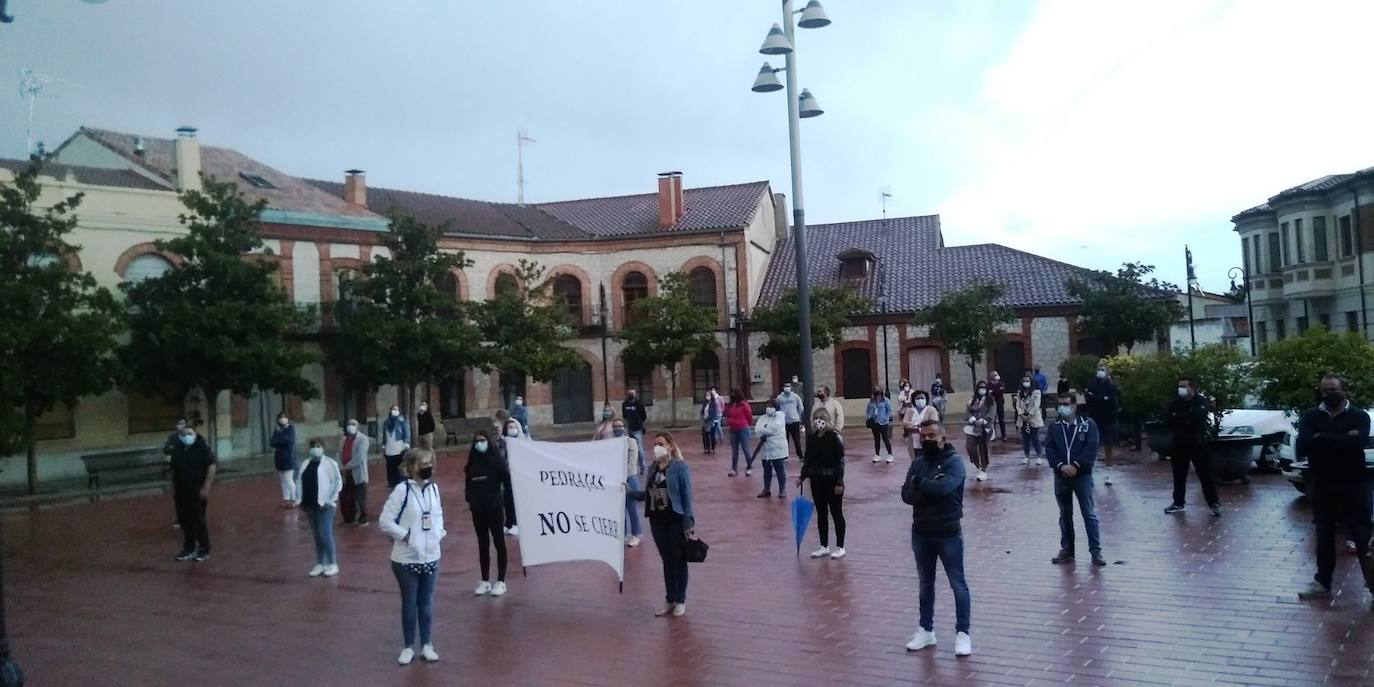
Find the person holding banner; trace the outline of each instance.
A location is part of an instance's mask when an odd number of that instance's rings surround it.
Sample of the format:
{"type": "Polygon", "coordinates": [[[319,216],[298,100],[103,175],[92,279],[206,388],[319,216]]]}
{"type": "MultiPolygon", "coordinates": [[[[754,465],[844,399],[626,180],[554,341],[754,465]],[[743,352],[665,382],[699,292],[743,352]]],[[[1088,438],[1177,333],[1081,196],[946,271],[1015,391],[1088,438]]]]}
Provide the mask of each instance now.
{"type": "Polygon", "coordinates": [[[634,493],[635,499],[646,501],[645,510],[656,545],[663,563],[666,593],[666,606],[655,613],[656,617],[672,616],[679,617],[686,613],[685,599],[688,580],[688,563],[686,557],[686,541],[694,536],[695,521],[692,506],[692,488],[690,472],[682,453],[670,433],[660,433],[655,436],[653,449],[654,461],[649,465],[645,490],[634,493]]]}
{"type": "Polygon", "coordinates": [[[593,434],[592,439],[593,441],[609,439],[614,436],[614,427],[615,415],[614,411],[609,404],[603,406],[601,414],[601,420],[593,434]]]}
{"type": "MultiPolygon", "coordinates": [[[[505,514],[504,533],[510,536],[518,536],[519,531],[512,491],[508,483],[504,498],[505,514]]],[[[522,426],[516,418],[512,417],[507,419],[504,429],[504,440],[501,444],[501,458],[508,463],[509,454],[506,450],[507,442],[529,438],[523,432],[522,426]]]]}
{"type": "Polygon", "coordinates": [[[510,493],[510,474],[507,458],[493,446],[486,431],[478,430],[474,435],[465,469],[465,498],[471,512],[473,524],[478,539],[479,563],[482,580],[473,593],[478,596],[489,595],[499,597],[506,593],[507,550],[502,530],[505,519],[506,494],[510,493]],[[490,581],[490,550],[493,544],[497,555],[497,582],[493,585],[490,581]]]}
{"type": "MultiPolygon", "coordinates": [[[[642,526],[639,514],[634,501],[634,494],[640,491],[641,487],[635,470],[637,466],[638,448],[637,443],[632,440],[626,442],[626,519],[629,535],[626,539],[626,547],[637,547],[641,541],[642,526]]],[[[628,433],[623,420],[617,419],[612,423],[613,437],[627,437],[628,433]]]]}
{"type": "Polygon", "coordinates": [[[398,664],[407,665],[413,661],[417,625],[422,659],[432,662],[439,659],[431,640],[433,601],[441,552],[440,543],[446,535],[439,489],[433,481],[434,451],[427,449],[409,449],[403,456],[400,472],[408,478],[393,488],[380,516],[379,525],[382,531],[392,539],[391,566],[401,593],[404,648],[397,658],[398,664]]]}
{"type": "Polygon", "coordinates": [[[818,533],[821,546],[811,554],[812,559],[828,556],[833,559],[843,558],[846,554],[844,546],[846,523],[842,510],[845,465],[844,456],[844,445],[830,421],[830,414],[825,408],[818,408],[813,413],[814,432],[808,436],[807,448],[797,485],[799,490],[806,479],[811,479],[813,499],[816,505],[818,533]],[[836,535],[836,547],[828,547],[829,519],[833,515],[836,535]]]}

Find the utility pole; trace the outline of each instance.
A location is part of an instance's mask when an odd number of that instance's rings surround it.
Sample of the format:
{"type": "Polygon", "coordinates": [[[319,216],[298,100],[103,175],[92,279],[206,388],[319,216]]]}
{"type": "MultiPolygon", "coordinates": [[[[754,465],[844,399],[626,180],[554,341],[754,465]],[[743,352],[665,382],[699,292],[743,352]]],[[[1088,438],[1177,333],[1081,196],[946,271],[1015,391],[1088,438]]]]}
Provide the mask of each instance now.
{"type": "Polygon", "coordinates": [[[523,149],[526,143],[532,143],[536,141],[529,137],[527,131],[522,129],[517,132],[517,202],[522,205],[525,203],[524,196],[524,188],[525,180],[523,172],[523,149]]]}

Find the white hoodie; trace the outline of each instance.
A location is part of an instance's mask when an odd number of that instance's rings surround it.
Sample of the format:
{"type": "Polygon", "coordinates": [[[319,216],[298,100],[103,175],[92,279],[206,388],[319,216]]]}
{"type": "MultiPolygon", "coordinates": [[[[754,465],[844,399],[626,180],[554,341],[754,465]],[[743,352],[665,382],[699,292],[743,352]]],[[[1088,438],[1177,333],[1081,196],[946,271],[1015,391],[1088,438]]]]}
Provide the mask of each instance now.
{"type": "Polygon", "coordinates": [[[440,560],[440,543],[445,535],[443,513],[438,486],[431,480],[422,486],[414,480],[407,480],[394,487],[385,504],[378,520],[379,528],[394,541],[391,557],[391,561],[403,564],[426,563],[440,560]],[[430,512],[430,528],[427,532],[422,526],[422,514],[426,511],[430,512]]]}

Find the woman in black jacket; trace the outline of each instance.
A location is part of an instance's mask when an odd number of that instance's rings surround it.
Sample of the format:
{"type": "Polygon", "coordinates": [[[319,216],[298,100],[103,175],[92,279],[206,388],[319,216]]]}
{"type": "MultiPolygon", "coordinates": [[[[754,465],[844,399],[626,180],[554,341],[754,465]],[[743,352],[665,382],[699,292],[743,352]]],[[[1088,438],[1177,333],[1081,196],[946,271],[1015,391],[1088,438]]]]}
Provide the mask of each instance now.
{"type": "Polygon", "coordinates": [[[808,435],[807,448],[797,485],[799,490],[805,480],[809,478],[812,484],[812,493],[816,508],[820,547],[810,555],[813,559],[828,556],[834,560],[846,556],[844,545],[846,524],[842,511],[842,504],[845,463],[843,443],[831,424],[829,413],[822,409],[813,414],[814,431],[808,435]],[[829,516],[834,518],[837,545],[833,548],[829,548],[829,516]]]}
{"type": "Polygon", "coordinates": [[[510,490],[510,473],[506,458],[490,438],[487,432],[479,430],[474,436],[465,470],[465,499],[469,506],[478,540],[480,569],[482,580],[475,590],[474,595],[503,596],[507,591],[505,580],[507,565],[507,549],[502,530],[505,520],[505,493],[510,490]],[[497,580],[494,585],[490,581],[490,548],[494,544],[497,556],[497,580]]]}

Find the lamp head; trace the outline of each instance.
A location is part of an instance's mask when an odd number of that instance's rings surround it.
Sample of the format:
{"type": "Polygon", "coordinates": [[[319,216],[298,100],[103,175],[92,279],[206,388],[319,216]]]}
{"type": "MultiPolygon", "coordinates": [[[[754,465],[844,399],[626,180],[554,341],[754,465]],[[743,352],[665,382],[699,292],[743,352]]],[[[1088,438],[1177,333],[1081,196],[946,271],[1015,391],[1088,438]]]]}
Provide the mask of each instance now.
{"type": "Polygon", "coordinates": [[[760,49],[759,52],[765,55],[785,55],[790,53],[794,50],[791,45],[779,24],[774,23],[760,49]]]}
{"type": "Polygon", "coordinates": [[[825,112],[808,89],[803,89],[799,99],[799,109],[798,116],[802,118],[809,118],[819,116],[825,112]]]}
{"type": "Polygon", "coordinates": [[[776,76],[776,70],[771,67],[766,61],[761,68],[751,89],[752,91],[761,93],[774,92],[783,88],[782,84],[776,76]]]}
{"type": "Polygon", "coordinates": [[[831,24],[831,22],[823,9],[819,0],[810,0],[802,12],[797,25],[802,28],[810,29],[815,28],[822,28],[831,24]]]}

